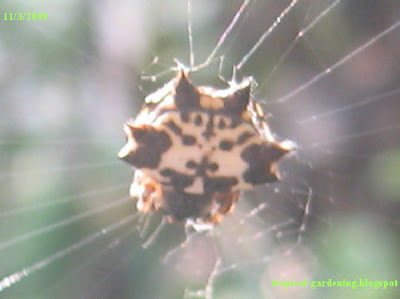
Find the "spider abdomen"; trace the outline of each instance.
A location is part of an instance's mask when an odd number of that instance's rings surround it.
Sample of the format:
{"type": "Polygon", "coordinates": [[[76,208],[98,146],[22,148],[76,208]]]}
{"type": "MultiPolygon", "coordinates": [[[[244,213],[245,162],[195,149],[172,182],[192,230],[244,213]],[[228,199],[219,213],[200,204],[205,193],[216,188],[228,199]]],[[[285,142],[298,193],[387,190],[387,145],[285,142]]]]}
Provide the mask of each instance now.
{"type": "Polygon", "coordinates": [[[163,210],[172,219],[179,220],[192,219],[198,222],[215,223],[220,221],[223,215],[231,211],[241,191],[250,189],[255,185],[277,181],[276,162],[292,148],[275,141],[270,133],[261,107],[250,99],[250,88],[251,80],[246,79],[239,84],[234,84],[228,89],[218,90],[208,87],[197,87],[189,81],[185,72],[180,70],[177,77],[160,90],[149,96],[143,108],[135,119],[124,125],[128,143],[120,150],[119,157],[134,166],[139,174],[135,176],[133,184],[140,192],[131,189],[131,195],[138,199],[138,209],[144,212],[151,210],[163,210]]]}

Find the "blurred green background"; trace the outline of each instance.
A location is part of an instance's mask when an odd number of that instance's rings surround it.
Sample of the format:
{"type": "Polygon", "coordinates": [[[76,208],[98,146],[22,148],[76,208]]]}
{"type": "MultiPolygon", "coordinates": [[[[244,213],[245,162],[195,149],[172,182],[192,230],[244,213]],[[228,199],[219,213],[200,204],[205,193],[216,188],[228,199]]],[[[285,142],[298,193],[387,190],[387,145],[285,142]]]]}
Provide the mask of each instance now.
{"type": "MultiPolygon", "coordinates": [[[[399,1],[343,0],[333,7],[325,17],[295,42],[297,33],[318,17],[333,1],[300,1],[242,69],[237,76],[253,76],[258,84],[253,96],[262,102],[270,115],[271,128],[280,138],[293,140],[298,146],[298,152],[281,164],[282,182],[269,186],[262,186],[244,195],[234,213],[208,234],[191,235],[184,244],[185,233],[181,224],[167,224],[147,248],[143,247],[162,216],[128,218],[135,214],[135,206],[127,196],[132,173],[128,166],[117,160],[116,154],[125,141],[121,125],[138,111],[144,97],[172,78],[173,70],[157,77],[155,83],[140,77],[157,74],[174,66],[174,58],[188,66],[187,2],[183,0],[53,1],[2,0],[0,7],[0,280],[26,268],[30,274],[0,293],[1,298],[175,298],[189,297],[206,285],[214,298],[395,298],[400,296],[399,287],[386,290],[337,288],[293,288],[288,290],[270,287],[271,280],[343,280],[395,280],[400,278],[400,228],[399,223],[400,201],[400,84],[400,29],[395,29],[304,90],[289,98],[284,97],[400,20],[400,5],[399,1]],[[48,19],[41,21],[4,21],[4,13],[47,13],[48,19]],[[283,62],[279,62],[282,53],[293,46],[283,62]],[[216,276],[211,274],[217,262],[216,276]]],[[[232,66],[244,56],[287,5],[290,1],[250,1],[250,6],[217,55],[225,58],[221,74],[229,80],[232,66]]],[[[204,60],[241,5],[242,1],[192,0],[192,17],[195,61],[199,63],[204,60]]],[[[196,83],[225,86],[218,76],[219,59],[215,59],[210,67],[191,76],[196,83]]]]}

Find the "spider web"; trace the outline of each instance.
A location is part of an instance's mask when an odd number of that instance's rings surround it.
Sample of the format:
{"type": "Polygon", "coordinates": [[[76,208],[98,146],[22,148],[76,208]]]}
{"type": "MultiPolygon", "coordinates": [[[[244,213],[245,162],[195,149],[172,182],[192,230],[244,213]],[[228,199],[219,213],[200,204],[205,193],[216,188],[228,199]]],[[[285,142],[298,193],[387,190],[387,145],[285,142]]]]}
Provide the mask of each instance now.
{"type": "Polygon", "coordinates": [[[345,288],[271,287],[271,280],[396,280],[399,276],[399,191],[400,154],[399,79],[400,7],[397,1],[336,0],[332,1],[198,1],[169,0],[162,3],[149,1],[92,2],[86,1],[61,1],[37,4],[26,1],[2,1],[1,12],[46,12],[49,16],[46,21],[1,21],[0,54],[2,96],[0,100],[0,191],[0,291],[3,298],[205,298],[313,298],[364,297],[395,298],[399,289],[345,288]],[[144,97],[172,78],[176,60],[194,69],[191,80],[201,85],[226,86],[226,81],[252,75],[257,83],[252,96],[262,103],[269,116],[270,127],[279,139],[293,140],[297,145],[297,152],[280,163],[281,182],[258,187],[242,196],[234,212],[210,232],[194,232],[180,223],[166,224],[159,214],[139,215],[127,195],[132,171],[114,157],[123,143],[122,123],[136,114],[144,97]]]}

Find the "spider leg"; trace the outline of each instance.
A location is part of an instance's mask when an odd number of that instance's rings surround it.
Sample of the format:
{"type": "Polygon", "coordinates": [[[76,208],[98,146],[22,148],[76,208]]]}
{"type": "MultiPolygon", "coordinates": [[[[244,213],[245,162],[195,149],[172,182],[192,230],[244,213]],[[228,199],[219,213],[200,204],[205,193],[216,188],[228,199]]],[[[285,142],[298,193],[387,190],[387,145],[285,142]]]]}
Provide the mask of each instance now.
{"type": "Polygon", "coordinates": [[[162,199],[161,188],[159,184],[141,171],[137,170],[135,173],[133,181],[130,188],[130,196],[135,199],[137,199],[136,208],[141,212],[146,213],[157,210],[159,208],[159,204],[162,199]]]}
{"type": "Polygon", "coordinates": [[[213,224],[215,224],[220,223],[225,215],[230,213],[233,212],[235,205],[238,200],[240,195],[240,191],[234,191],[236,192],[222,193],[217,193],[215,196],[215,200],[218,204],[219,205],[217,211],[211,215],[210,220],[213,224]]]}

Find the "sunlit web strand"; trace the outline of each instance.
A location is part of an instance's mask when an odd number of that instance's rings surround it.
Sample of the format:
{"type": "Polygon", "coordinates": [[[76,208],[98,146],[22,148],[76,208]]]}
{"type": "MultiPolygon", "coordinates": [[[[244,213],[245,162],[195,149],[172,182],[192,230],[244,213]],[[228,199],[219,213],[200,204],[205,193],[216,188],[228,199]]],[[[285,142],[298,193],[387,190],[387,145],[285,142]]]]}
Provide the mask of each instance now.
{"type": "Polygon", "coordinates": [[[159,235],[161,231],[164,227],[167,222],[165,217],[164,216],[156,228],[152,233],[142,245],[142,248],[146,249],[147,248],[152,244],[159,235]]]}
{"type": "Polygon", "coordinates": [[[399,88],[386,92],[380,93],[380,94],[365,98],[364,100],[335,109],[332,109],[327,112],[318,114],[319,115],[314,115],[308,118],[298,121],[297,122],[298,124],[303,125],[316,121],[318,121],[324,118],[333,116],[338,113],[349,111],[355,108],[356,108],[367,105],[368,104],[376,102],[386,98],[390,98],[392,96],[400,94],[400,88],[399,88]]]}
{"type": "Polygon", "coordinates": [[[231,32],[237,23],[241,16],[248,6],[250,2],[250,0],[244,0],[242,4],[238,10],[230,23],[226,29],[220,37],[216,45],[204,62],[194,67],[193,67],[192,71],[195,71],[203,68],[208,66],[210,63],[215,57],[217,53],[225,41],[227,37],[231,32]]]}
{"type": "MultiPolygon", "coordinates": [[[[73,43],[65,42],[65,39],[60,39],[57,35],[55,39],[55,37],[44,30],[42,28],[41,24],[38,22],[33,22],[30,24],[31,28],[35,28],[35,30],[41,34],[47,41],[55,41],[66,49],[70,50],[75,53],[77,53],[80,57],[85,59],[87,63],[88,62],[95,64],[99,61],[98,60],[94,53],[88,54],[83,50],[79,50],[79,48],[73,43]]],[[[61,71],[59,74],[62,75],[61,71]]],[[[87,21],[86,24],[88,24],[87,21]]]]}
{"type": "MultiPolygon", "coordinates": [[[[129,230],[122,233],[118,235],[106,246],[100,250],[95,250],[82,264],[82,262],[78,265],[72,270],[68,274],[55,284],[51,284],[51,290],[55,291],[52,293],[56,293],[58,287],[64,283],[65,284],[68,279],[76,276],[85,268],[98,261],[98,259],[116,247],[121,246],[128,237],[138,231],[136,227],[132,225],[129,230]]],[[[96,279],[96,285],[99,286],[103,284],[110,276],[115,274],[116,269],[120,267],[114,266],[111,271],[108,270],[106,271],[107,275],[102,279],[96,279]]],[[[129,244],[131,249],[129,252],[130,257],[134,251],[132,248],[131,244],[129,244]]],[[[123,258],[119,266],[126,265],[126,260],[125,262],[123,258]]],[[[89,293],[86,297],[89,298],[96,298],[89,293]]],[[[93,289],[99,290],[94,287],[93,289]]],[[[133,216],[138,216],[137,214],[133,216]]],[[[126,218],[131,217],[127,216],[126,218]]]]}
{"type": "MultiPolygon", "coordinates": [[[[108,289],[104,290],[104,287],[102,288],[105,284],[106,281],[113,277],[117,276],[117,271],[128,264],[132,258],[135,252],[131,245],[130,250],[129,249],[127,255],[120,257],[118,264],[113,266],[114,267],[110,270],[106,271],[106,275],[101,279],[97,279],[95,285],[92,289],[87,295],[88,298],[97,298],[101,297],[106,298],[111,298],[115,296],[108,296],[110,291],[111,293],[112,291],[113,290],[106,288],[108,289]],[[95,294],[99,292],[101,292],[101,296],[95,294]]],[[[120,240],[127,239],[129,235],[133,233],[133,232],[137,232],[136,228],[132,229],[134,230],[130,230],[119,237],[120,240]]],[[[117,245],[120,245],[121,243],[119,240],[117,245]]]]}
{"type": "Polygon", "coordinates": [[[114,144],[121,140],[113,139],[100,139],[96,138],[95,140],[87,138],[74,138],[68,139],[70,138],[54,139],[47,139],[41,138],[40,140],[28,141],[16,138],[11,139],[5,138],[0,138],[0,145],[25,145],[32,146],[45,145],[43,146],[52,145],[58,145],[63,146],[68,145],[68,146],[84,144],[114,144]]]}
{"type": "Polygon", "coordinates": [[[98,195],[119,190],[126,188],[126,184],[117,184],[119,185],[110,186],[101,189],[97,188],[93,190],[77,193],[79,194],[70,195],[57,199],[53,199],[50,201],[35,203],[35,205],[26,207],[18,208],[0,212],[0,219],[7,217],[14,216],[22,213],[31,212],[35,210],[40,210],[48,207],[72,202],[73,201],[82,200],[89,197],[89,198],[98,195]]]}
{"type": "MultiPolygon", "coordinates": [[[[345,172],[335,171],[328,169],[327,169],[320,168],[315,171],[320,175],[324,175],[329,176],[331,180],[337,179],[340,180],[362,180],[366,181],[371,180],[377,180],[377,179],[382,182],[382,181],[386,183],[398,183],[398,177],[394,176],[388,176],[382,177],[382,175],[378,174],[364,174],[361,178],[357,175],[345,172]]],[[[319,193],[320,197],[322,193],[319,193]]]]}
{"type": "Polygon", "coordinates": [[[241,218],[239,222],[241,225],[245,223],[247,219],[252,218],[259,214],[261,212],[268,208],[269,208],[269,204],[267,202],[263,202],[256,207],[252,209],[241,218]]]}
{"type": "Polygon", "coordinates": [[[310,149],[317,148],[337,143],[345,141],[353,140],[365,137],[382,133],[382,132],[398,130],[400,129],[400,123],[396,123],[396,124],[391,125],[372,130],[364,131],[353,134],[347,135],[327,141],[323,142],[314,142],[309,146],[302,147],[302,149],[306,149],[304,150],[310,149]]]}
{"type": "Polygon", "coordinates": [[[296,222],[293,218],[289,218],[289,219],[273,225],[268,226],[268,227],[258,231],[256,233],[242,237],[238,237],[237,242],[238,244],[242,243],[246,243],[250,240],[257,240],[261,238],[265,235],[270,234],[270,233],[280,231],[281,229],[289,226],[296,223],[296,222]]]}
{"type": "MultiPolygon", "coordinates": [[[[325,155],[329,155],[335,157],[348,157],[357,160],[366,160],[371,158],[372,154],[368,154],[356,153],[346,152],[334,150],[334,151],[328,148],[329,149],[324,149],[326,148],[322,149],[319,149],[319,152],[325,155]]],[[[311,158],[312,157],[308,158],[311,159],[311,158]]]]}
{"type": "Polygon", "coordinates": [[[221,259],[217,258],[212,272],[209,276],[207,280],[207,282],[204,288],[199,290],[194,291],[186,288],[184,294],[184,298],[197,298],[212,299],[212,293],[214,282],[216,279],[217,274],[219,269],[221,265],[221,259]]]}
{"type": "MultiPolygon", "coordinates": [[[[248,212],[241,216],[238,222],[232,225],[231,230],[234,230],[240,226],[245,224],[248,220],[253,218],[262,212],[271,207],[267,202],[263,202],[253,208],[248,212]]],[[[312,197],[312,193],[309,187],[307,185],[307,191],[303,190],[299,191],[292,190],[292,192],[296,192],[307,197],[307,201],[303,204],[297,200],[293,201],[298,207],[304,210],[302,219],[305,221],[308,215],[303,215],[310,212],[309,209],[309,203],[312,197]]],[[[276,231],[278,226],[285,227],[297,222],[292,218],[291,218],[286,221],[275,225],[270,226],[262,231],[266,232],[267,230],[272,231],[276,231]]],[[[230,236],[226,236],[223,232],[220,232],[217,228],[214,232],[220,239],[230,238],[230,236]]],[[[287,213],[274,208],[275,217],[277,215],[284,217],[282,218],[287,218],[287,213]]],[[[245,239],[255,239],[256,233],[254,236],[249,236],[245,239]]],[[[305,225],[302,221],[301,225],[305,225]]],[[[282,197],[280,200],[284,200],[282,197]]]]}
{"type": "MultiPolygon", "coordinates": [[[[274,233],[276,237],[279,237],[278,234],[283,228],[287,229],[293,227],[295,231],[299,234],[303,232],[303,228],[306,224],[301,221],[300,227],[294,227],[298,222],[293,218],[288,218],[287,220],[274,224],[269,224],[263,229],[261,229],[254,233],[247,235],[243,237],[238,237],[236,241],[238,245],[239,244],[245,244],[250,241],[259,240],[265,236],[274,233]]],[[[218,232],[216,235],[223,241],[225,239],[229,240],[231,236],[227,236],[223,233],[218,232]]],[[[304,213],[309,213],[309,209],[303,213],[302,221],[305,221],[308,216],[304,213]]],[[[299,235],[295,243],[296,245],[299,241],[300,237],[299,235]]],[[[287,217],[287,214],[281,213],[282,215],[287,217]]],[[[239,223],[241,226],[244,222],[240,221],[239,223]]]]}
{"type": "Polygon", "coordinates": [[[194,58],[193,43],[192,24],[192,19],[191,21],[192,15],[192,2],[191,0],[187,0],[187,29],[188,33],[189,53],[189,60],[190,68],[192,69],[194,66],[194,58]]]}
{"type": "Polygon", "coordinates": [[[129,198],[123,198],[118,200],[117,200],[95,209],[90,210],[86,212],[74,216],[68,217],[68,218],[53,224],[46,226],[18,236],[7,241],[0,243],[0,251],[5,249],[9,247],[27,240],[32,238],[54,230],[68,225],[74,222],[78,221],[96,214],[104,212],[122,205],[130,200],[129,198]]]}
{"type": "Polygon", "coordinates": [[[82,170],[89,169],[97,168],[101,168],[113,166],[117,166],[119,164],[117,160],[112,162],[98,163],[81,163],[77,165],[66,166],[42,169],[13,172],[11,172],[4,174],[0,174],[0,181],[5,179],[16,178],[26,176],[35,176],[48,174],[62,172],[82,170]]]}
{"type": "Polygon", "coordinates": [[[271,77],[275,72],[282,64],[297,44],[300,39],[306,34],[323,18],[336,6],[343,0],[336,0],[324,10],[313,20],[305,27],[298,32],[294,40],[278,59],[277,62],[269,73],[263,81],[259,86],[260,87],[256,90],[262,90],[264,85],[268,82],[271,77]]]}
{"type": "MultiPolygon", "coordinates": [[[[97,64],[99,60],[95,54],[95,53],[88,54],[83,50],[77,47],[75,43],[71,43],[65,42],[65,39],[60,39],[58,35],[55,37],[45,30],[42,29],[43,24],[47,23],[40,24],[40,22],[32,22],[29,27],[29,29],[33,28],[34,31],[37,32],[45,39],[46,43],[50,41],[51,42],[55,42],[59,45],[63,46],[65,49],[69,50],[85,60],[88,63],[95,65],[97,64]]],[[[61,71],[53,72],[53,77],[61,79],[65,78],[66,79],[71,79],[66,73],[61,71]]],[[[40,64],[36,64],[35,67],[45,72],[48,71],[46,66],[40,64]]],[[[78,68],[81,67],[82,61],[77,66],[78,68]]],[[[32,7],[32,10],[36,10],[38,7],[32,7]]],[[[24,5],[25,5],[29,2],[25,0],[24,5]]],[[[77,63],[79,62],[74,62],[77,63]]]]}
{"type": "Polygon", "coordinates": [[[291,10],[296,4],[299,0],[292,0],[292,1],[281,13],[276,19],[273,23],[263,34],[259,39],[257,42],[241,60],[236,66],[236,67],[239,71],[243,66],[257,50],[259,48],[261,44],[263,44],[265,40],[274,30],[281,22],[283,19],[291,10]]]}
{"type": "Polygon", "coordinates": [[[99,230],[99,231],[76,243],[75,243],[68,247],[32,265],[10,275],[0,280],[0,292],[8,288],[17,283],[22,279],[34,273],[35,272],[44,268],[48,265],[83,247],[84,246],[89,244],[101,237],[132,222],[137,216],[137,214],[133,214],[123,218],[119,221],[99,230]]]}
{"type": "Polygon", "coordinates": [[[361,52],[369,47],[374,44],[382,38],[390,33],[399,27],[400,27],[400,20],[387,28],[368,41],[357,48],[349,54],[345,56],[334,64],[327,68],[323,71],[305,83],[296,88],[291,92],[275,100],[268,102],[271,103],[282,103],[293,97],[301,92],[305,90],[323,78],[330,73],[350,60],[361,52]]]}
{"type": "Polygon", "coordinates": [[[254,266],[254,265],[258,266],[269,263],[273,260],[274,256],[272,255],[270,256],[265,256],[261,258],[238,263],[234,263],[223,267],[221,267],[216,271],[216,275],[214,276],[220,276],[224,274],[229,272],[236,271],[241,268],[246,267],[254,266]]]}
{"type": "Polygon", "coordinates": [[[166,255],[164,257],[162,261],[162,263],[166,264],[171,258],[181,250],[185,248],[189,243],[190,241],[200,235],[204,235],[208,234],[208,232],[200,231],[196,231],[191,233],[186,232],[185,235],[186,239],[177,246],[174,248],[168,251],[166,255]]]}

